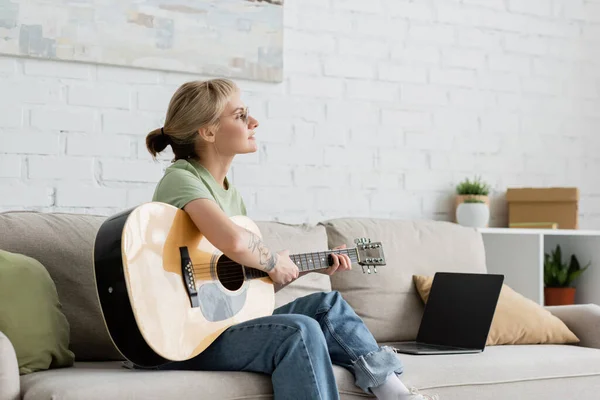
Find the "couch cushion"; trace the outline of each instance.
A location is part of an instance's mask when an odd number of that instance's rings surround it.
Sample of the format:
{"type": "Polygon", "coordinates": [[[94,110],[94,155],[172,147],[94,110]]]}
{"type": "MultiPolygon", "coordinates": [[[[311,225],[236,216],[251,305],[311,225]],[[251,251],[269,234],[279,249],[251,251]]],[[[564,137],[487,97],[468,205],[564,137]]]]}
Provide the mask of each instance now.
{"type": "MultiPolygon", "coordinates": [[[[263,237],[263,242],[273,251],[289,250],[290,254],[314,252],[327,250],[327,235],[324,227],[305,224],[294,225],[275,222],[264,222],[258,221],[257,224],[263,237]]],[[[298,298],[315,292],[324,291],[331,291],[331,285],[330,276],[318,273],[311,273],[300,278],[276,293],[275,306],[278,307],[298,298]]]]}
{"type": "MultiPolygon", "coordinates": [[[[519,346],[497,346],[488,348],[481,354],[430,356],[397,355],[405,365],[405,371],[401,377],[406,386],[419,388],[425,394],[437,393],[445,400],[483,399],[488,400],[523,399],[531,400],[564,399],[592,400],[597,398],[597,388],[600,384],[600,350],[563,345],[523,345],[519,346]]],[[[245,372],[167,371],[151,371],[122,369],[120,362],[77,363],[71,368],[45,371],[23,376],[20,382],[24,400],[32,400],[56,398],[63,400],[87,399],[92,400],[141,398],[151,400],[177,400],[196,392],[201,398],[214,399],[272,399],[272,391],[269,376],[245,372]]],[[[342,399],[365,399],[365,394],[353,384],[352,373],[338,366],[334,366],[334,373],[342,399]]]]}
{"type": "Polygon", "coordinates": [[[481,236],[475,229],[467,228],[451,223],[439,221],[406,221],[385,219],[343,218],[322,222],[326,228],[330,248],[343,244],[353,248],[355,238],[366,237],[375,242],[382,242],[387,265],[378,268],[378,274],[364,275],[359,267],[343,273],[334,274],[331,278],[333,290],[338,290],[364,321],[378,341],[392,341],[415,340],[423,311],[423,304],[414,286],[412,279],[413,274],[432,275],[437,271],[486,273],[484,248],[481,236]]]}
{"type": "MultiPolygon", "coordinates": [[[[269,375],[246,372],[182,371],[165,371],[133,370],[122,368],[120,362],[90,362],[76,364],[74,368],[45,371],[23,377],[21,386],[24,400],[52,399],[71,400],[139,399],[152,400],[179,400],[184,398],[197,399],[217,399],[221,400],[234,399],[272,399],[272,387],[269,375]]],[[[355,386],[352,374],[342,367],[334,366],[334,372],[342,399],[364,399],[365,393],[355,386]]]]}
{"type": "Polygon", "coordinates": [[[69,349],[69,324],[63,312],[58,297],[55,285],[48,272],[40,262],[30,257],[20,254],[0,250],[0,329],[10,340],[16,352],[20,374],[26,374],[45,369],[69,366],[73,365],[74,355],[69,349]]]}
{"type": "Polygon", "coordinates": [[[405,366],[405,372],[401,379],[409,386],[414,386],[428,393],[438,393],[443,400],[484,399],[488,400],[513,399],[541,400],[550,399],[597,399],[597,389],[600,385],[600,350],[568,345],[508,345],[489,347],[479,354],[417,356],[398,354],[405,366]]]}
{"type": "Polygon", "coordinates": [[[597,400],[600,383],[600,377],[596,375],[588,376],[517,381],[504,383],[495,383],[476,385],[446,387],[424,391],[429,394],[436,393],[442,400],[463,400],[467,399],[486,400],[555,400],[559,399],[570,400],[597,400]]]}
{"type": "Polygon", "coordinates": [[[93,267],[93,248],[96,232],[106,217],[63,213],[42,213],[30,211],[0,213],[0,249],[23,254],[34,258],[44,265],[55,283],[60,301],[71,328],[70,349],[74,352],[77,360],[118,360],[123,358],[113,345],[103,320],[97,297],[93,267]]]}

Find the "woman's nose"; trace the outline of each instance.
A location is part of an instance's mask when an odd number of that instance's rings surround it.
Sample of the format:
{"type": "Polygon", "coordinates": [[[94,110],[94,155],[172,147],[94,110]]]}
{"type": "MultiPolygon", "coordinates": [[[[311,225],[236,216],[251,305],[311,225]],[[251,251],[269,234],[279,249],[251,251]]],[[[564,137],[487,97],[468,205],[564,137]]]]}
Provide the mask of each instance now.
{"type": "Polygon", "coordinates": [[[250,116],[248,125],[249,129],[254,129],[259,126],[259,122],[254,117],[250,116]]]}

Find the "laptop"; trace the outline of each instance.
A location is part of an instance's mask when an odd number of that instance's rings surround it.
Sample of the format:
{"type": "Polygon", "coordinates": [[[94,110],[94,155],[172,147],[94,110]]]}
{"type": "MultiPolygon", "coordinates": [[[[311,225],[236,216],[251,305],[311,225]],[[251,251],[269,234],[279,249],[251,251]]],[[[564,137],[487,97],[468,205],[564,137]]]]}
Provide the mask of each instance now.
{"type": "Polygon", "coordinates": [[[396,352],[401,353],[421,355],[446,354],[478,353],[484,350],[504,279],[504,275],[490,274],[462,273],[437,272],[434,277],[428,300],[425,306],[416,341],[396,343],[392,344],[396,352]]]}

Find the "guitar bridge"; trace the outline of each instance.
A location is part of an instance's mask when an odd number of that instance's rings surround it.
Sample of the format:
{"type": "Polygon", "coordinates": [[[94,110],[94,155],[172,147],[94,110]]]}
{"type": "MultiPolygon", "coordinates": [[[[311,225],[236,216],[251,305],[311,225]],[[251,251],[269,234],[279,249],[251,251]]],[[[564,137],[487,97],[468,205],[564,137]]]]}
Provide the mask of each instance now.
{"type": "Polygon", "coordinates": [[[188,248],[184,246],[179,248],[180,252],[181,262],[181,268],[182,276],[190,301],[192,307],[199,307],[198,293],[196,289],[196,282],[195,282],[193,265],[189,253],[188,248]]]}

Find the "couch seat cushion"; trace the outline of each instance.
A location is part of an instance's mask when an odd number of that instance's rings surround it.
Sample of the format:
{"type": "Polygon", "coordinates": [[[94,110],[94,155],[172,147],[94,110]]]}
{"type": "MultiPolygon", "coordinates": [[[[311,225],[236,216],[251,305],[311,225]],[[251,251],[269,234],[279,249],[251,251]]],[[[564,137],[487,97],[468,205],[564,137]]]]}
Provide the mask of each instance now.
{"type": "MultiPolygon", "coordinates": [[[[483,353],[470,355],[418,356],[398,354],[405,366],[405,372],[401,378],[407,385],[416,387],[426,394],[439,393],[443,400],[462,400],[466,398],[482,400],[499,400],[510,399],[545,400],[551,398],[575,398],[579,400],[596,399],[596,388],[600,386],[600,350],[566,345],[508,345],[487,348],[483,353]]],[[[63,400],[87,399],[91,400],[143,398],[149,400],[179,400],[183,398],[220,399],[272,399],[272,389],[269,377],[262,374],[243,372],[153,371],[130,370],[122,367],[120,362],[78,362],[71,368],[57,369],[25,375],[20,379],[24,400],[58,399],[63,400]]],[[[354,385],[352,375],[345,369],[335,366],[334,371],[342,399],[363,399],[367,396],[354,385]]]]}
{"type": "Polygon", "coordinates": [[[487,347],[484,352],[479,354],[418,356],[398,354],[405,367],[403,379],[409,386],[414,386],[429,393],[448,394],[462,392],[462,396],[443,396],[443,400],[472,398],[481,399],[504,399],[521,398],[525,399],[576,398],[595,398],[593,397],[557,397],[545,388],[549,380],[573,380],[565,385],[572,391],[579,379],[590,378],[600,388],[600,350],[570,345],[549,345],[511,345],[487,347]],[[507,390],[516,383],[511,390],[518,387],[525,391],[532,392],[531,397],[522,394],[511,395],[501,390],[507,390]],[[464,397],[465,391],[473,395],[464,397]],[[487,392],[496,393],[492,397],[487,392]],[[521,383],[530,382],[529,386],[521,383]]]}
{"type": "Polygon", "coordinates": [[[466,228],[452,223],[437,221],[410,221],[363,218],[342,218],[324,222],[327,232],[330,248],[343,244],[355,248],[354,239],[362,237],[370,238],[374,242],[381,242],[387,265],[377,268],[378,274],[363,274],[360,267],[341,273],[336,273],[331,277],[332,289],[339,291],[362,319],[379,342],[412,340],[416,338],[424,306],[413,284],[412,275],[432,275],[438,271],[457,272],[486,273],[484,248],[481,235],[474,228],[466,228]]]}
{"type": "MultiPolygon", "coordinates": [[[[264,374],[245,372],[183,371],[166,371],[132,370],[123,368],[121,362],[81,362],[70,368],[45,371],[24,376],[21,380],[21,387],[24,400],[58,399],[63,400],[110,400],[130,399],[161,400],[204,399],[226,400],[231,399],[272,399],[272,389],[270,377],[264,374]]],[[[364,398],[366,394],[354,385],[352,374],[343,368],[335,366],[335,377],[343,399],[355,399],[364,398]]]]}

